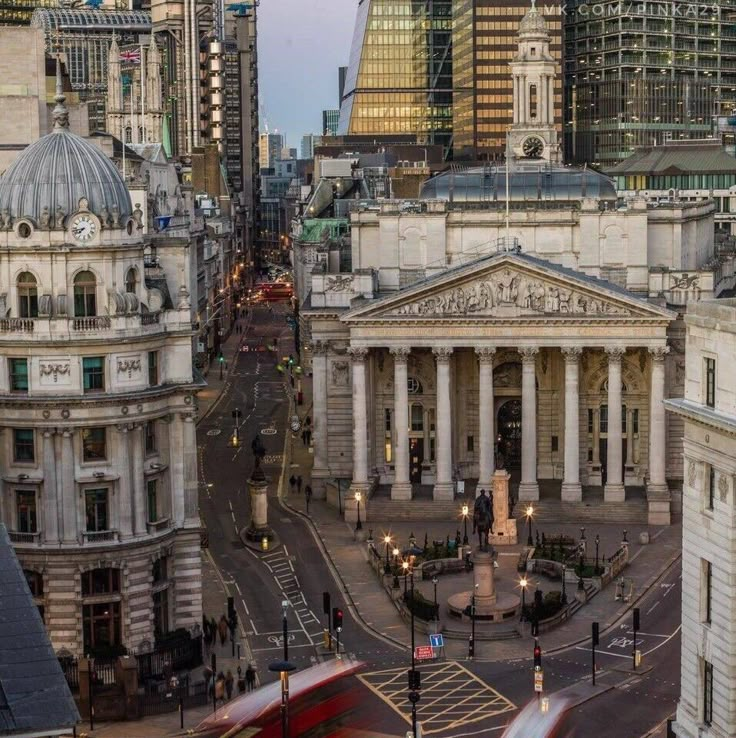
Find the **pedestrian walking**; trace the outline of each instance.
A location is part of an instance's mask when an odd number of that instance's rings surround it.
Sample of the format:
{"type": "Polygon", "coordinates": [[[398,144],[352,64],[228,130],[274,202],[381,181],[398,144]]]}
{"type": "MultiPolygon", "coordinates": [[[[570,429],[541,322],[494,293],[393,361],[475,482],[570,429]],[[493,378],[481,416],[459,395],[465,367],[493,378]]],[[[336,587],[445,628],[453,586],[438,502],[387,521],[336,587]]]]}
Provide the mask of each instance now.
{"type": "Polygon", "coordinates": [[[217,627],[220,638],[221,646],[224,646],[226,642],[229,628],[227,619],[224,613],[221,618],[217,627]]]}
{"type": "Polygon", "coordinates": [[[301,476],[300,474],[297,478],[297,490],[299,494],[301,494],[303,481],[301,476]]]}
{"type": "Polygon", "coordinates": [[[308,415],[305,419],[305,425],[307,428],[311,428],[311,417],[308,415]]]}
{"type": "Polygon", "coordinates": [[[302,430],[301,436],[303,444],[305,447],[307,445],[306,436],[306,434],[307,432],[306,429],[302,430]]]}
{"type": "Polygon", "coordinates": [[[256,672],[252,664],[249,663],[245,673],[246,677],[246,688],[249,692],[255,689],[256,676],[256,672]]]}
{"type": "Polygon", "coordinates": [[[311,501],[312,495],[312,489],[310,485],[305,486],[306,509],[307,515],[309,515],[309,509],[311,501]]]}
{"type": "Polygon", "coordinates": [[[215,700],[225,702],[225,678],[222,672],[219,672],[215,684],[215,700]]]}
{"type": "Polygon", "coordinates": [[[296,479],[293,473],[289,479],[290,487],[291,492],[293,493],[296,485],[296,479]]]}
{"type": "Polygon", "coordinates": [[[305,431],[306,435],[306,444],[308,447],[311,443],[312,432],[308,427],[305,431]]]}
{"type": "Polygon", "coordinates": [[[241,694],[245,692],[246,688],[246,681],[240,665],[238,665],[237,670],[237,679],[238,693],[241,694]]]}
{"type": "Polygon", "coordinates": [[[230,701],[232,698],[233,689],[234,685],[234,678],[232,672],[228,669],[225,676],[225,691],[227,696],[227,700],[230,701]]]}

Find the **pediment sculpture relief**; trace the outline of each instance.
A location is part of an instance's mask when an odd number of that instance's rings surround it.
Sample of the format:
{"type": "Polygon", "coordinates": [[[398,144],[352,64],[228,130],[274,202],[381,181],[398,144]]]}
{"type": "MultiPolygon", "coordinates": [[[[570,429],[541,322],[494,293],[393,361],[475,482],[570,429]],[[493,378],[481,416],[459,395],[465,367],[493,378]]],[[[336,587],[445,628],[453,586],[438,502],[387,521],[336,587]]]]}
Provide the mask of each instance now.
{"type": "Polygon", "coordinates": [[[601,298],[546,282],[510,269],[505,269],[475,284],[466,285],[401,306],[392,311],[391,315],[494,315],[508,307],[518,307],[522,313],[597,315],[628,315],[626,310],[601,298]]]}

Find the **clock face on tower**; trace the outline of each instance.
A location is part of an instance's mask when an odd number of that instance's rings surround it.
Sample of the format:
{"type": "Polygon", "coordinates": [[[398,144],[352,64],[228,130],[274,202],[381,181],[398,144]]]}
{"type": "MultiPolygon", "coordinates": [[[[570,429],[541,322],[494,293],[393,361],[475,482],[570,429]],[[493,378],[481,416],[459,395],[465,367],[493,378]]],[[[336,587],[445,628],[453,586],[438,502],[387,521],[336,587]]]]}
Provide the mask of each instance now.
{"type": "Polygon", "coordinates": [[[522,150],[525,157],[532,159],[537,159],[541,158],[544,148],[544,143],[538,136],[530,136],[522,143],[522,150]]]}
{"type": "Polygon", "coordinates": [[[96,232],[96,224],[93,219],[86,215],[79,215],[72,221],[71,228],[73,236],[78,240],[84,242],[88,241],[93,238],[96,232]]]}

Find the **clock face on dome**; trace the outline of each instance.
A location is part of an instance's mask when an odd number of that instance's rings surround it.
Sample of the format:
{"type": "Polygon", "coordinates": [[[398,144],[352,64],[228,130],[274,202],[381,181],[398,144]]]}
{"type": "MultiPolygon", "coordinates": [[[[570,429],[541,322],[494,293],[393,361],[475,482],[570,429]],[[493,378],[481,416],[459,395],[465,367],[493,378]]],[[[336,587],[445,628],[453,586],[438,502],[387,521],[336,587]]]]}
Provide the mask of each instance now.
{"type": "Polygon", "coordinates": [[[86,215],[79,215],[72,221],[71,230],[74,237],[81,242],[86,242],[93,238],[96,233],[97,226],[93,219],[86,215]]]}
{"type": "Polygon", "coordinates": [[[531,136],[524,141],[522,147],[523,152],[526,157],[533,159],[541,158],[544,148],[544,144],[542,140],[535,136],[531,136]]]}

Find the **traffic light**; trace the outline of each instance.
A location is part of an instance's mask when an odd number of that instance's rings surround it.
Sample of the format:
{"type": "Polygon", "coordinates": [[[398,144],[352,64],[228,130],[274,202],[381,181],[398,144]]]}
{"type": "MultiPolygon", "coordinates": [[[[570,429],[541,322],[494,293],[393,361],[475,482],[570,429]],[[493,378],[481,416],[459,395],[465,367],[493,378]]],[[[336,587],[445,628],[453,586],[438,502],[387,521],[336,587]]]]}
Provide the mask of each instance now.
{"type": "Polygon", "coordinates": [[[329,592],[325,591],[323,594],[323,613],[327,615],[330,613],[331,597],[329,592]]]}
{"type": "Polygon", "coordinates": [[[230,596],[228,596],[227,601],[227,605],[228,619],[231,619],[233,614],[235,610],[234,603],[234,597],[230,596]]]}
{"type": "Polygon", "coordinates": [[[541,648],[538,643],[535,642],[533,653],[534,657],[534,665],[535,669],[541,669],[542,663],[542,652],[541,648]]]}
{"type": "Polygon", "coordinates": [[[592,622],[592,646],[599,646],[599,622],[592,622]]]}
{"type": "Polygon", "coordinates": [[[224,356],[221,352],[218,357],[218,360],[220,364],[224,363],[224,356]]]}
{"type": "Polygon", "coordinates": [[[410,691],[419,690],[421,687],[421,679],[420,672],[415,669],[409,669],[408,672],[408,687],[410,691]]]}
{"type": "Polygon", "coordinates": [[[335,607],[333,609],[333,626],[335,630],[342,628],[343,620],[343,612],[341,608],[335,607]]]}
{"type": "Polygon", "coordinates": [[[633,608],[633,629],[637,632],[640,628],[640,608],[633,608]]]}

